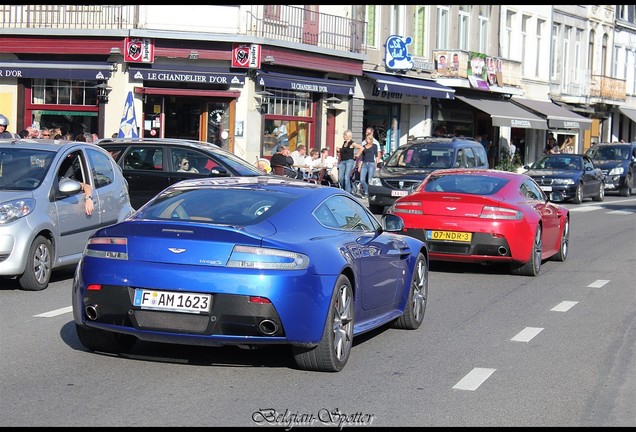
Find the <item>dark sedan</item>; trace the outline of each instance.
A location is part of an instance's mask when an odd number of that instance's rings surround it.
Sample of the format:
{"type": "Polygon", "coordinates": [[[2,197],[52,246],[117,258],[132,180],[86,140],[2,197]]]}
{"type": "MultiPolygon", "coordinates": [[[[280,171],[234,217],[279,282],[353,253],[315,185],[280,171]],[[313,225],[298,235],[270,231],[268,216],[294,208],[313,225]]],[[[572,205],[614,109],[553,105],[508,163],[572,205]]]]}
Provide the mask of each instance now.
{"type": "Polygon", "coordinates": [[[602,172],[589,157],[581,154],[550,154],[544,156],[529,166],[525,166],[525,174],[533,178],[540,186],[542,190],[548,194],[553,191],[558,191],[564,194],[564,200],[577,204],[581,203],[584,199],[590,197],[595,201],[604,201],[604,177],[602,172]]]}
{"type": "Polygon", "coordinates": [[[195,178],[239,176],[244,177],[255,177],[263,174],[259,169],[238,156],[214,144],[192,140],[163,138],[141,138],[131,139],[103,139],[96,143],[106,149],[121,168],[128,183],[131,203],[134,208],[138,209],[149,200],[170,185],[182,180],[195,178]]]}

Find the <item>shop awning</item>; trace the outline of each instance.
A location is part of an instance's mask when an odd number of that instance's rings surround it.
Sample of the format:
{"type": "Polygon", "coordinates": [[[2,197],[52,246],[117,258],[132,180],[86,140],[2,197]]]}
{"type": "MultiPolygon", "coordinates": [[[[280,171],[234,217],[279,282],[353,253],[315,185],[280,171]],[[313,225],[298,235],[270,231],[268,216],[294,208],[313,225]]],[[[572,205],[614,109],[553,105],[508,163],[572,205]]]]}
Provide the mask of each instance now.
{"type": "Polygon", "coordinates": [[[454,99],[455,91],[454,89],[442,85],[430,80],[393,75],[369,72],[364,72],[364,75],[375,80],[377,86],[380,91],[399,93],[420,96],[450,99],[454,99]]]}
{"type": "Polygon", "coordinates": [[[548,129],[546,120],[517,105],[509,100],[497,99],[473,96],[456,96],[456,98],[490,115],[492,119],[493,126],[517,128],[540,129],[544,130],[548,129]]]}
{"type": "Polygon", "coordinates": [[[621,113],[628,117],[631,121],[636,122],[636,109],[629,108],[621,106],[617,107],[621,113]]]}
{"type": "Polygon", "coordinates": [[[108,80],[111,75],[111,64],[104,62],[55,62],[33,61],[0,61],[0,77],[5,78],[41,78],[62,79],[85,80],[108,80]]]}
{"type": "Polygon", "coordinates": [[[353,95],[355,84],[351,81],[330,79],[306,77],[306,76],[293,75],[271,72],[259,71],[257,77],[257,84],[261,86],[295,91],[310,92],[328,94],[353,95]]]}
{"type": "Polygon", "coordinates": [[[232,72],[228,69],[218,70],[211,68],[199,68],[191,67],[180,69],[154,65],[150,68],[130,67],[129,70],[130,77],[135,80],[169,82],[183,82],[203,84],[233,86],[245,85],[246,72],[232,72]]]}
{"type": "Polygon", "coordinates": [[[548,127],[551,129],[591,129],[592,120],[575,113],[567,109],[548,101],[539,101],[521,98],[513,98],[511,100],[525,108],[528,108],[541,116],[544,116],[547,120],[548,127]]]}

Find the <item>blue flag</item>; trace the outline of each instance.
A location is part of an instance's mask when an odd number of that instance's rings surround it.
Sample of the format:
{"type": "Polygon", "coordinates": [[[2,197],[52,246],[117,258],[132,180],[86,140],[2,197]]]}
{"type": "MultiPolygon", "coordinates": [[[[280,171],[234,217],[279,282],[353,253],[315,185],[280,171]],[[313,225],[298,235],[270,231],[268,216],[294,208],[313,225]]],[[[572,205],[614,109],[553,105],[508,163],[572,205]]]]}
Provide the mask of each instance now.
{"type": "Polygon", "coordinates": [[[118,138],[139,138],[137,124],[134,106],[134,101],[132,91],[130,91],[127,97],[122,118],[120,123],[120,127],[118,133],[118,138]]]}

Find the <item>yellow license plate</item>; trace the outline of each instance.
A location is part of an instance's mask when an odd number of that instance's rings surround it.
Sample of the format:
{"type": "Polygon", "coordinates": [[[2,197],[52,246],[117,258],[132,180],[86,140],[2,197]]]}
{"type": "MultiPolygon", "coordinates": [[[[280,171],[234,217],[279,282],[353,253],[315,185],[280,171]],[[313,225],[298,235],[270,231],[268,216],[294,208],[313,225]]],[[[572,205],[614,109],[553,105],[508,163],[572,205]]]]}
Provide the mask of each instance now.
{"type": "Polygon", "coordinates": [[[435,230],[431,231],[430,230],[426,232],[426,236],[427,240],[436,241],[446,241],[467,242],[471,242],[472,238],[472,233],[465,232],[445,231],[439,231],[435,230]]]}

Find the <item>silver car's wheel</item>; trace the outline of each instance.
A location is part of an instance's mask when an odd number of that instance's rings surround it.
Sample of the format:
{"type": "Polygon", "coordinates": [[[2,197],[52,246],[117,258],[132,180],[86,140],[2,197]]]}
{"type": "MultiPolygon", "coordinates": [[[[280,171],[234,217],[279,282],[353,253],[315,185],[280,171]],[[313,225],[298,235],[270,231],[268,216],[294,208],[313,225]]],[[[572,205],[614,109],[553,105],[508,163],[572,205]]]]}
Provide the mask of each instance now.
{"type": "Polygon", "coordinates": [[[394,327],[404,329],[417,329],[422,323],[426,308],[428,293],[428,265],[425,256],[420,253],[418,255],[410,287],[409,295],[404,312],[394,323],[394,327]]]}
{"type": "Polygon", "coordinates": [[[23,290],[34,291],[39,291],[45,289],[48,285],[51,275],[52,270],[53,250],[52,243],[46,237],[38,236],[34,240],[29,250],[27,258],[27,262],[24,273],[18,277],[19,284],[23,290]]]}
{"type": "Polygon", "coordinates": [[[321,341],[314,348],[294,347],[293,351],[296,363],[301,369],[334,372],[342,370],[347,362],[353,344],[354,306],[353,292],[349,278],[340,274],[333,292],[321,341]]]}

